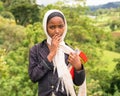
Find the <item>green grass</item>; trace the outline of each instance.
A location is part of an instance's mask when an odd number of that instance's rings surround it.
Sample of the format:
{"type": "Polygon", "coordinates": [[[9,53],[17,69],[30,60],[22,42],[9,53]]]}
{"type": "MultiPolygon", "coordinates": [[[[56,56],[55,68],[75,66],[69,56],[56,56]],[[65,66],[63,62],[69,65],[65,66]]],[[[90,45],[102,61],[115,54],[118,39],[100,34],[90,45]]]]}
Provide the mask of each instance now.
{"type": "Polygon", "coordinates": [[[103,62],[105,66],[104,66],[106,70],[110,71],[109,72],[113,71],[114,68],[117,62],[114,61],[114,59],[120,58],[120,53],[113,52],[105,50],[104,52],[103,50],[103,55],[102,59],[101,57],[102,61],[105,61],[103,62]]]}

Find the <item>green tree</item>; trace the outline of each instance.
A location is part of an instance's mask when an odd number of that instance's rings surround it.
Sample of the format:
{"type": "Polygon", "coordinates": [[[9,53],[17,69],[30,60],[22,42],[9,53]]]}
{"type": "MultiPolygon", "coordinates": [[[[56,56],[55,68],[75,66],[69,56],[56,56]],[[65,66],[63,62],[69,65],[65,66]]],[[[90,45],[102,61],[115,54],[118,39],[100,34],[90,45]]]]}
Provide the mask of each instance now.
{"type": "Polygon", "coordinates": [[[38,6],[34,4],[33,6],[29,0],[25,1],[27,0],[19,0],[15,1],[17,0],[12,0],[10,7],[10,11],[11,11],[15,18],[16,23],[21,25],[25,26],[29,24],[32,24],[39,21],[40,20],[39,17],[40,14],[38,6]]]}
{"type": "Polygon", "coordinates": [[[120,38],[119,38],[115,40],[115,51],[120,53],[120,38]]]}
{"type": "Polygon", "coordinates": [[[2,11],[4,10],[3,2],[0,1],[0,14],[1,12],[2,11]]]}
{"type": "Polygon", "coordinates": [[[0,45],[1,47],[6,49],[8,51],[15,49],[17,49],[20,45],[22,41],[25,37],[25,31],[24,27],[18,25],[6,24],[5,25],[3,24],[0,28],[0,45]]]}
{"type": "Polygon", "coordinates": [[[103,92],[101,86],[99,84],[100,81],[98,80],[91,79],[89,84],[87,84],[87,95],[90,96],[103,96],[103,92]]]}
{"type": "Polygon", "coordinates": [[[9,66],[6,64],[5,60],[6,52],[5,51],[7,50],[3,49],[0,48],[0,91],[1,89],[0,94],[3,96],[4,96],[4,92],[5,92],[3,89],[3,81],[7,78],[8,74],[8,70],[9,66]]]}
{"type": "MultiPolygon", "coordinates": [[[[119,92],[120,95],[120,82],[119,84],[120,80],[120,73],[119,75],[120,71],[120,59],[116,59],[118,60],[114,60],[117,62],[116,66],[114,70],[114,73],[112,74],[111,83],[110,82],[111,85],[109,91],[112,95],[115,94],[117,93],[115,92],[119,92]]],[[[114,95],[117,96],[119,95],[114,95]]]]}
{"type": "Polygon", "coordinates": [[[1,11],[1,16],[5,18],[13,19],[14,21],[14,17],[12,13],[8,11],[3,11],[2,13],[1,11]]]}
{"type": "Polygon", "coordinates": [[[0,50],[0,80],[0,95],[5,96],[22,96],[23,94],[26,96],[36,96],[37,94],[37,85],[32,83],[30,79],[29,80],[28,71],[28,59],[29,47],[30,47],[35,44],[39,42],[44,39],[45,34],[42,31],[42,27],[41,23],[35,23],[32,25],[28,25],[26,28],[22,26],[18,25],[17,26],[13,20],[9,20],[4,18],[0,18],[0,44],[1,48],[8,48],[5,50],[6,54],[6,55],[3,59],[3,56],[1,52],[4,52],[0,50]],[[5,64],[3,63],[5,62],[5,64]],[[4,62],[3,61],[4,59],[4,62]]]}

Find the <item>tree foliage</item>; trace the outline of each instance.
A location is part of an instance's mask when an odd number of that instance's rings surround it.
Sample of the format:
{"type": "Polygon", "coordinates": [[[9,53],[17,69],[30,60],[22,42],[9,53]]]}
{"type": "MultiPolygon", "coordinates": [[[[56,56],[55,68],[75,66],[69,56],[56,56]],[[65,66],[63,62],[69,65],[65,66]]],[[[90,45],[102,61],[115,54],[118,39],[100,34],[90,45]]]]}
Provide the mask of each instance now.
{"type": "Polygon", "coordinates": [[[34,22],[38,22],[39,20],[39,10],[37,6],[38,5],[32,5],[29,0],[25,1],[27,0],[16,0],[18,1],[14,0],[11,2],[10,8],[10,12],[11,11],[15,18],[16,23],[22,25],[26,26],[28,24],[33,24],[34,22]]]}
{"type": "Polygon", "coordinates": [[[120,59],[114,61],[118,62],[117,63],[116,66],[114,70],[114,74],[113,72],[111,80],[110,86],[111,85],[109,89],[109,91],[112,95],[116,94],[117,91],[120,95],[120,82],[119,84],[120,78],[120,73],[119,75],[120,69],[120,59]]]}
{"type": "Polygon", "coordinates": [[[120,53],[120,38],[119,38],[115,40],[115,51],[120,53]]]}

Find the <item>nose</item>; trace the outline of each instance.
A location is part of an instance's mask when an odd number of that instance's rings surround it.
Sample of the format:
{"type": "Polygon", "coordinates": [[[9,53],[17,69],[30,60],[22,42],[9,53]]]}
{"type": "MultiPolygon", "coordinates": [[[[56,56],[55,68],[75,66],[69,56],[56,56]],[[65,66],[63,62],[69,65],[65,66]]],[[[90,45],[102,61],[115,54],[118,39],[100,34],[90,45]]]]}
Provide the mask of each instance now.
{"type": "Polygon", "coordinates": [[[55,30],[55,33],[59,33],[59,29],[57,27],[55,30]]]}

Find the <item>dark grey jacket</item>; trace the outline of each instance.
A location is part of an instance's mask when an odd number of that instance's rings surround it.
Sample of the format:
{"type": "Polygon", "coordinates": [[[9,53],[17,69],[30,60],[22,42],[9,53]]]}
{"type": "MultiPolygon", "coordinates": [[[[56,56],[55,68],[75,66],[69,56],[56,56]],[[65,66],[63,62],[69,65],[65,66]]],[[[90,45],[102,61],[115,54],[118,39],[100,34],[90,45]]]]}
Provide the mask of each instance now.
{"type": "MultiPolygon", "coordinates": [[[[37,44],[30,49],[29,58],[29,73],[30,79],[34,82],[38,82],[38,96],[51,96],[52,92],[54,92],[56,96],[67,96],[65,89],[64,92],[61,88],[61,85],[60,85],[58,90],[56,93],[56,88],[59,80],[58,75],[56,71],[54,73],[53,70],[53,63],[49,62],[47,58],[48,53],[49,55],[49,50],[47,46],[46,40],[45,40],[41,43],[37,44]]],[[[84,67],[79,73],[75,71],[74,72],[74,77],[73,81],[75,85],[81,85],[83,82],[85,78],[85,72],[84,67]]],[[[68,64],[67,59],[68,59],[68,55],[66,54],[65,53],[65,58],[66,64],[68,64]]]]}

